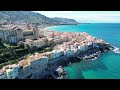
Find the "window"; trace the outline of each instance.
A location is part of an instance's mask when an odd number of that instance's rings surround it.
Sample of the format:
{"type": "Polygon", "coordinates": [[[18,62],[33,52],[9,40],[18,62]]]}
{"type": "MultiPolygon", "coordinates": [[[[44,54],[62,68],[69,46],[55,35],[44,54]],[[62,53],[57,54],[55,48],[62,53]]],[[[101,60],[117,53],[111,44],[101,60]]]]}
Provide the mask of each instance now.
{"type": "Polygon", "coordinates": [[[12,75],[12,72],[7,73],[10,75],[12,75]]]}

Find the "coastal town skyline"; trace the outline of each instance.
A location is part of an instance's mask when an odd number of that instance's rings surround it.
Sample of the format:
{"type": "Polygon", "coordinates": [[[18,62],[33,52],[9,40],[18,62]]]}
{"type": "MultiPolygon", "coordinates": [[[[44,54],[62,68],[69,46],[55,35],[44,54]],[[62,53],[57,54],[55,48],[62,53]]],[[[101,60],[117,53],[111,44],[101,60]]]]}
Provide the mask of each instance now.
{"type": "Polygon", "coordinates": [[[55,17],[69,18],[74,19],[79,22],[94,23],[120,23],[120,11],[34,11],[32,12],[36,12],[52,18],[55,17]]]}
{"type": "Polygon", "coordinates": [[[120,12],[105,12],[99,11],[101,12],[85,11],[86,12],[80,11],[56,11],[52,11],[44,12],[44,14],[40,12],[35,13],[35,11],[0,11],[0,79],[120,79],[120,59],[119,61],[120,55],[120,23],[110,23],[113,22],[119,22],[120,12]],[[96,22],[101,22],[102,23],[93,23],[96,22]],[[105,22],[111,22],[109,23],[103,23],[105,22]],[[57,18],[54,18],[54,14],[55,16],[57,18]],[[78,22],[79,18],[81,20],[78,22]],[[92,22],[88,23],[87,21],[92,22]],[[78,20],[74,19],[77,18],[78,20]]]}

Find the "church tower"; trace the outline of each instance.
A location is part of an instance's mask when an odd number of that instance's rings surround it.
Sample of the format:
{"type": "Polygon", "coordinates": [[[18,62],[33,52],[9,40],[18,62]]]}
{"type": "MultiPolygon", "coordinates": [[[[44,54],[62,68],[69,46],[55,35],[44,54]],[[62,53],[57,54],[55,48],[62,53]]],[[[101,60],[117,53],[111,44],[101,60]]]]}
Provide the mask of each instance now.
{"type": "Polygon", "coordinates": [[[33,32],[36,40],[37,39],[39,38],[39,33],[36,23],[33,28],[33,32]]]}
{"type": "Polygon", "coordinates": [[[29,30],[31,29],[30,24],[26,22],[26,29],[29,30]]]}

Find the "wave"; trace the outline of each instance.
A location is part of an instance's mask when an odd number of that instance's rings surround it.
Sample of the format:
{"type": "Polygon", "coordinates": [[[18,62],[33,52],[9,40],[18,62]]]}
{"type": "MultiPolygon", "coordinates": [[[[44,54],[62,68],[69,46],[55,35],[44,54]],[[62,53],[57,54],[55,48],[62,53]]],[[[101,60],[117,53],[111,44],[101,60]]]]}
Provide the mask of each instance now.
{"type": "Polygon", "coordinates": [[[120,54],[120,48],[116,47],[113,48],[115,49],[111,50],[115,53],[120,54]]]}

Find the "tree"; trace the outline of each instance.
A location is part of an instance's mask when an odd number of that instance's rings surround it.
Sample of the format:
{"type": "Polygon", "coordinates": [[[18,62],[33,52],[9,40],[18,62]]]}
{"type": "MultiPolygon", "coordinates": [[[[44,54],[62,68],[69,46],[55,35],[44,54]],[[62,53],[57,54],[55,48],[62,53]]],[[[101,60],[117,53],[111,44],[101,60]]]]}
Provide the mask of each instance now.
{"type": "Polygon", "coordinates": [[[28,53],[29,52],[31,52],[31,49],[29,45],[27,44],[28,53]]]}
{"type": "Polygon", "coordinates": [[[3,48],[5,48],[5,45],[4,47],[3,42],[1,38],[0,39],[0,49],[3,48]]]}

